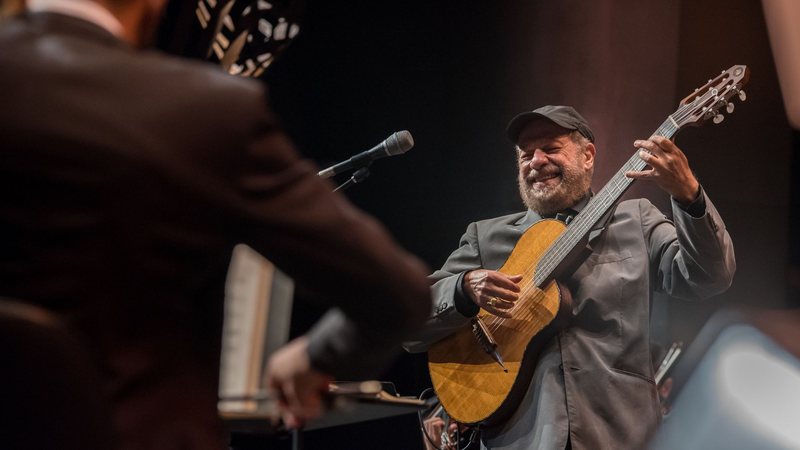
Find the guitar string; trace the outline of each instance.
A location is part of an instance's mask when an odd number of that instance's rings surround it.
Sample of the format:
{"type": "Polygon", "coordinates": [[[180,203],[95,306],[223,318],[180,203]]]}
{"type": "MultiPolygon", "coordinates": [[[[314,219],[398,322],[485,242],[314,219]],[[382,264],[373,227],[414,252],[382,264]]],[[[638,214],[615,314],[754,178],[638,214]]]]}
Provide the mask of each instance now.
{"type": "MultiPolygon", "coordinates": [[[[639,158],[637,151],[612,178],[611,182],[585,207],[585,214],[579,214],[571,225],[570,229],[562,232],[545,252],[544,257],[536,264],[530,264],[523,272],[523,285],[515,305],[507,311],[512,313],[512,320],[522,321],[523,330],[529,327],[541,329],[544,325],[541,315],[535,314],[534,308],[541,305],[535,297],[546,297],[547,286],[539,287],[543,282],[574,247],[580,239],[602,216],[597,217],[598,210],[604,212],[611,205],[634,180],[624,176],[624,172],[642,170],[647,164],[639,158]],[[516,314],[522,306],[529,306],[520,314],[516,314]],[[543,280],[539,274],[545,273],[543,280]]],[[[710,89],[694,101],[680,107],[653,134],[670,138],[680,129],[671,122],[680,123],[693,115],[695,111],[712,98],[718,99],[710,89]]],[[[510,319],[491,315],[485,322],[492,333],[498,331],[510,319]]],[[[727,85],[724,90],[726,94],[734,85],[727,85]]],[[[731,80],[725,79],[722,84],[726,84],[731,80]]]]}

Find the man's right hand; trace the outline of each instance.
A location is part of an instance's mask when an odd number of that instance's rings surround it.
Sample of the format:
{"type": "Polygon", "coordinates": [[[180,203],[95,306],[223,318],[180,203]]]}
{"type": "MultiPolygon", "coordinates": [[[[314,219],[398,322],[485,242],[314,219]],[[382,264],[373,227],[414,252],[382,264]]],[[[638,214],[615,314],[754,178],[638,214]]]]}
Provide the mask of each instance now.
{"type": "Polygon", "coordinates": [[[514,306],[520,291],[519,283],[523,278],[522,274],[510,276],[500,272],[491,270],[477,269],[466,273],[463,279],[463,291],[475,304],[494,315],[510,319],[511,314],[508,310],[514,306]]]}

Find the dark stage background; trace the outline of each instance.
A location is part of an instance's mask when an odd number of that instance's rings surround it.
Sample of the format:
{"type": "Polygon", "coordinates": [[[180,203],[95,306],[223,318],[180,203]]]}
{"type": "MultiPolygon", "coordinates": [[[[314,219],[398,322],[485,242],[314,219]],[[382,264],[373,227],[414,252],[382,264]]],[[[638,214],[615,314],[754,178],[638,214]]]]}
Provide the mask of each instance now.
{"type": "MultiPolygon", "coordinates": [[[[594,189],[598,189],[633,153],[632,140],[649,136],[692,90],[733,64],[747,64],[753,70],[747,98],[721,125],[683,131],[677,140],[726,222],[736,247],[738,270],[733,287],[726,294],[703,304],[657,301],[654,317],[654,341],[690,340],[712,312],[725,304],[778,308],[800,306],[788,282],[789,263],[800,261],[797,239],[788,234],[797,220],[797,177],[793,178],[798,142],[785,117],[760,3],[756,0],[665,0],[644,2],[633,0],[567,0],[556,2],[417,1],[391,2],[356,0],[344,2],[307,1],[301,34],[262,78],[270,87],[272,105],[301,152],[325,166],[372,147],[394,131],[408,129],[417,143],[406,155],[374,163],[370,179],[345,193],[354,202],[380,219],[402,244],[436,269],[456,246],[468,222],[520,210],[512,145],[504,137],[504,126],[515,113],[549,103],[572,104],[587,117],[597,135],[598,159],[594,189]]],[[[414,416],[306,434],[307,449],[421,449],[414,416]]],[[[402,394],[415,395],[429,386],[424,355],[404,355],[379,378],[394,381],[402,394]]],[[[300,334],[322,313],[298,298],[291,333],[300,334]]],[[[625,197],[645,196],[668,212],[668,198],[654,187],[638,181],[625,197]]],[[[267,437],[237,436],[241,448],[265,448],[267,437]]],[[[286,439],[272,446],[289,446],[286,439]]]]}

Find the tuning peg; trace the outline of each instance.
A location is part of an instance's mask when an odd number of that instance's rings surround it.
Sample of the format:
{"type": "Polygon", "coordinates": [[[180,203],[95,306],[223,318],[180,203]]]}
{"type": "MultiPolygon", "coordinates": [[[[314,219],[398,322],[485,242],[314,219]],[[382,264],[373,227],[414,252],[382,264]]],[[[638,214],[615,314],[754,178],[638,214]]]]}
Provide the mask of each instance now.
{"type": "Polygon", "coordinates": [[[747,96],[744,90],[740,90],[738,94],[738,96],[741,101],[745,101],[747,98],[747,96]]]}
{"type": "Polygon", "coordinates": [[[716,125],[717,124],[721,123],[724,119],[725,118],[724,115],[720,114],[718,114],[714,116],[713,121],[716,125]]]}
{"type": "Polygon", "coordinates": [[[735,108],[735,104],[731,102],[728,102],[726,105],[726,110],[729,114],[733,113],[735,108]]]}

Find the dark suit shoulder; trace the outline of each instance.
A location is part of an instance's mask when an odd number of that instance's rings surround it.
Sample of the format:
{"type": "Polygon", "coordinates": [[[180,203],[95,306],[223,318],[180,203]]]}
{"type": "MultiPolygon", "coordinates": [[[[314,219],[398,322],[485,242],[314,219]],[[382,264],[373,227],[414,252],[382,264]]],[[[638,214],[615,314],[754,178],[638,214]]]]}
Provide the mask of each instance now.
{"type": "MultiPolygon", "coordinates": [[[[52,102],[48,97],[56,94],[60,100],[67,87],[82,97],[83,107],[106,116],[111,112],[128,117],[130,123],[167,125],[172,129],[183,124],[193,124],[195,133],[202,134],[211,128],[218,134],[230,129],[229,136],[242,135],[244,131],[276,120],[267,108],[265,86],[258,81],[230,75],[211,63],[172,56],[159,51],[134,48],[93,24],[77,19],[57,14],[29,14],[0,26],[0,66],[4,69],[0,76],[1,85],[9,90],[9,97],[27,96],[26,101],[44,105],[52,102]],[[71,80],[81,81],[77,86],[71,80]]],[[[75,106],[73,102],[63,107],[75,106]]]]}
{"type": "Polygon", "coordinates": [[[221,67],[207,62],[178,58],[155,50],[137,52],[123,62],[134,72],[132,81],[142,89],[145,94],[176,100],[176,104],[181,103],[183,113],[195,108],[207,116],[222,121],[226,120],[250,122],[255,119],[261,119],[267,111],[267,95],[265,85],[257,80],[231,75],[223,71],[221,67]]]}
{"type": "Polygon", "coordinates": [[[145,75],[162,77],[166,79],[172,78],[184,90],[195,90],[202,91],[209,95],[221,94],[223,95],[238,96],[240,100],[262,95],[265,90],[264,84],[254,79],[231,75],[227,73],[219,66],[209,62],[177,57],[155,50],[146,50],[134,55],[135,59],[132,63],[145,69],[145,75]]]}
{"type": "Polygon", "coordinates": [[[649,210],[653,210],[660,211],[651,201],[645,198],[638,198],[622,201],[616,208],[615,215],[619,215],[623,214],[637,217],[641,215],[642,211],[649,210]]]}

